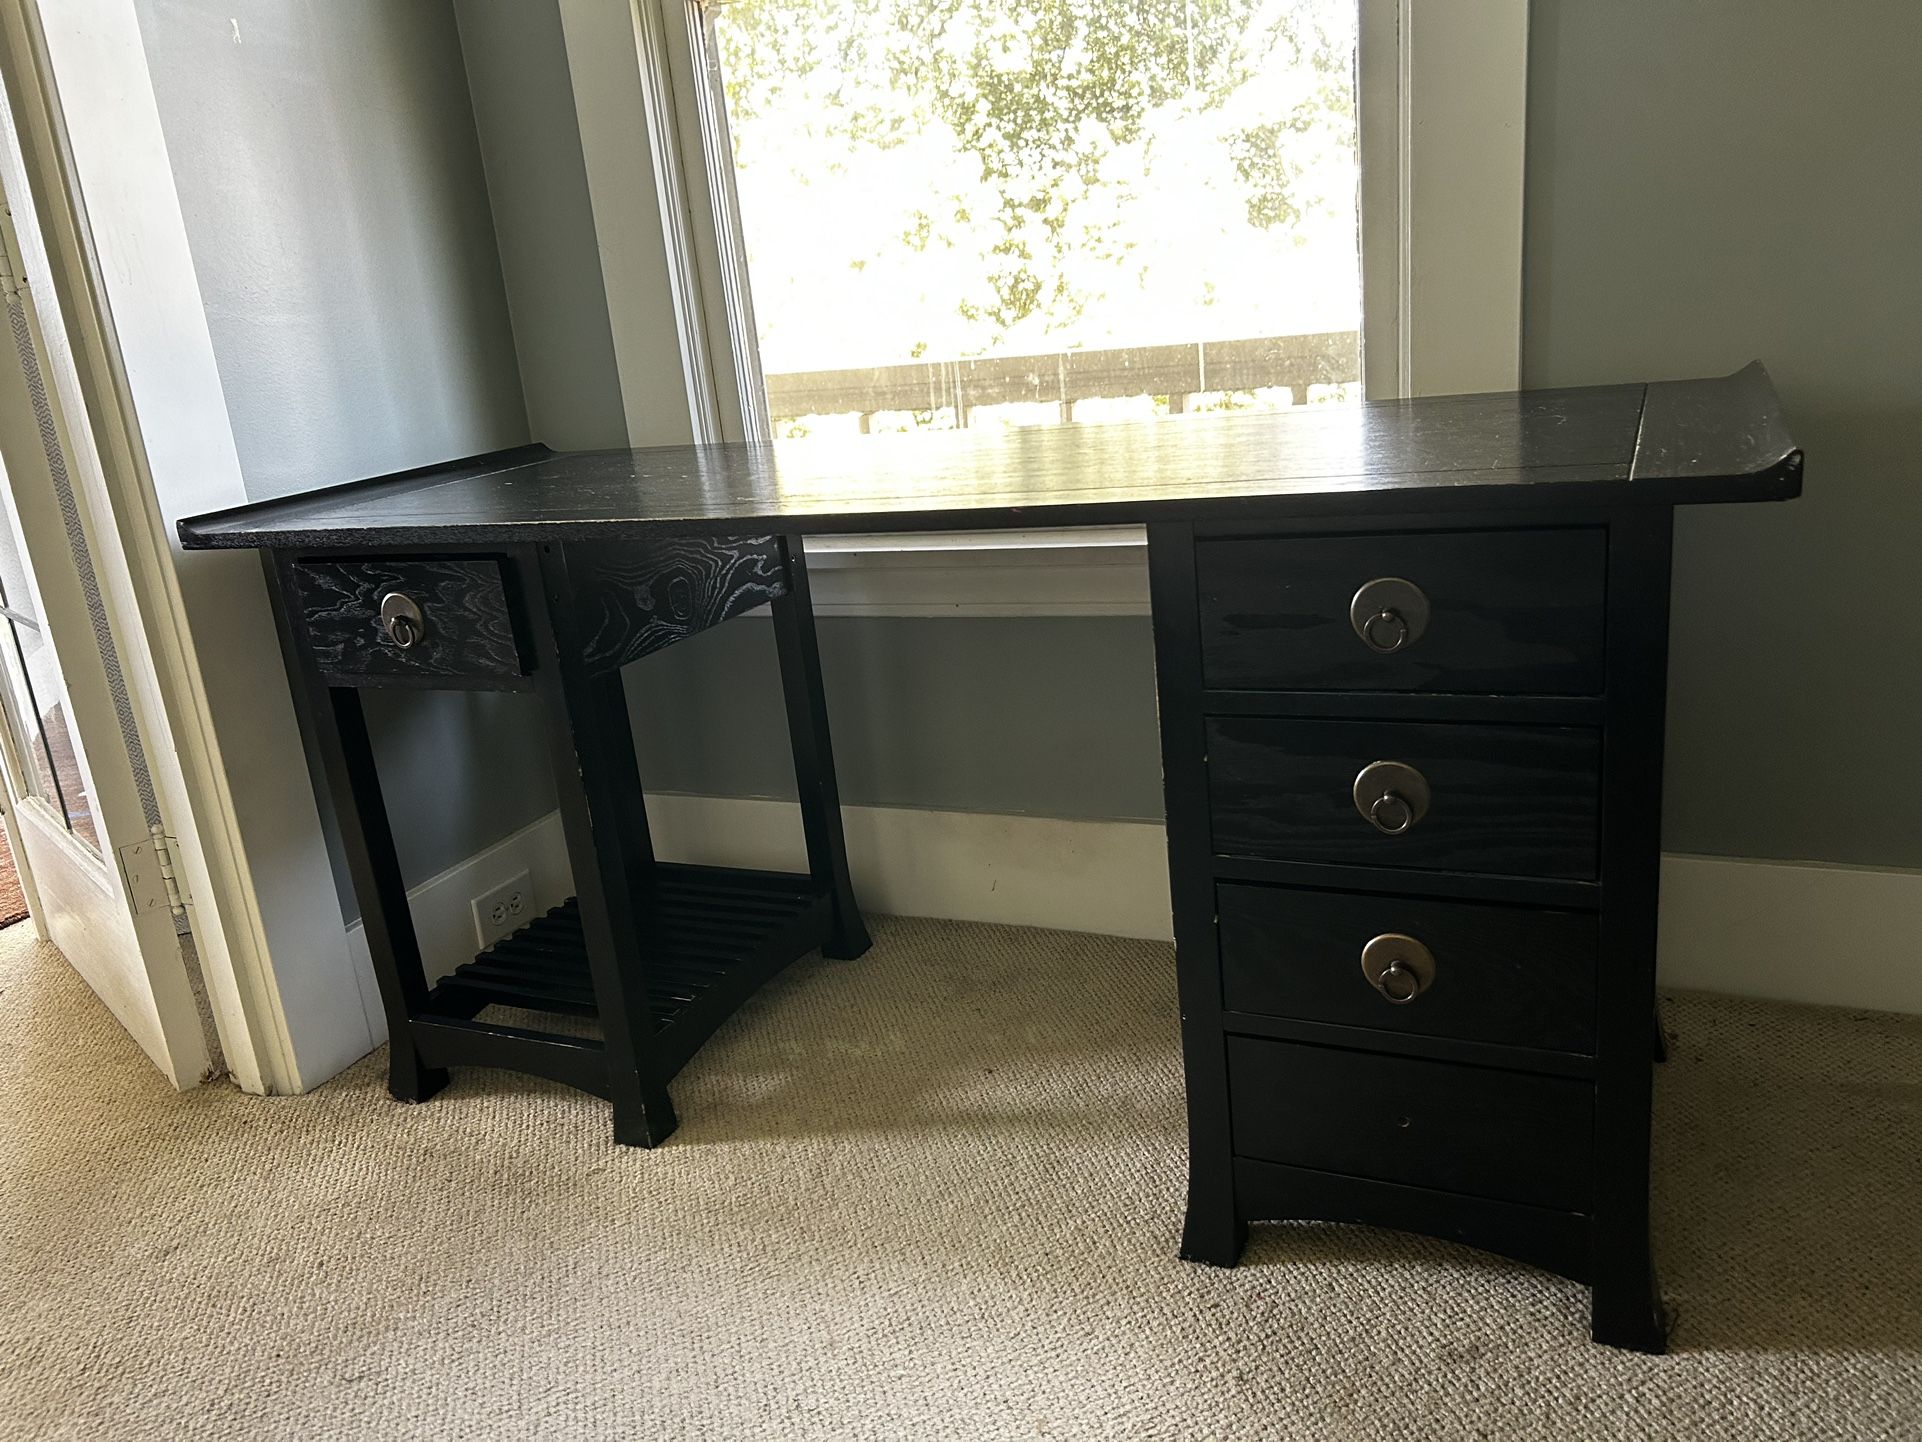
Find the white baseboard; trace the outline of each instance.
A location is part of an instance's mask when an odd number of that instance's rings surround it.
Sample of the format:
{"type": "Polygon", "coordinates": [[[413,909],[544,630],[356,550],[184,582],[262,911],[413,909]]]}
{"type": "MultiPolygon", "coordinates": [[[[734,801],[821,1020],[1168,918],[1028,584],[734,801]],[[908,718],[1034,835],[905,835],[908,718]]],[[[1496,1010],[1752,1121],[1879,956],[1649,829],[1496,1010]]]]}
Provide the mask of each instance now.
{"type": "MultiPolygon", "coordinates": [[[[1164,828],[1158,823],[1099,821],[877,807],[847,807],[842,811],[851,869],[861,906],[878,913],[1020,924],[1140,938],[1166,939],[1170,936],[1169,889],[1164,828]]],[[[787,870],[806,868],[798,805],[780,801],[683,795],[649,795],[646,808],[658,855],[666,859],[787,870]]]]}
{"type": "Polygon", "coordinates": [[[1681,854],[1663,857],[1660,976],[1667,985],[1791,1001],[1922,1014],[1922,871],[1681,854]]]}
{"type": "MultiPolygon", "coordinates": [[[[1677,854],[1664,857],[1659,973],[1665,985],[1809,1003],[1922,1013],[1922,872],[1677,854]]],[[[851,866],[861,904],[871,912],[1025,925],[1160,940],[1171,937],[1164,829],[1159,824],[849,806],[843,813],[851,866]]],[[[409,891],[429,979],[445,975],[475,952],[470,898],[526,868],[540,908],[560,903],[572,888],[557,812],[409,891]]],[[[796,804],[764,799],[652,793],[646,805],[656,851],[665,860],[783,870],[804,869],[805,853],[796,804]]],[[[349,932],[370,1030],[378,1041],[386,1031],[359,925],[349,932]]]]}

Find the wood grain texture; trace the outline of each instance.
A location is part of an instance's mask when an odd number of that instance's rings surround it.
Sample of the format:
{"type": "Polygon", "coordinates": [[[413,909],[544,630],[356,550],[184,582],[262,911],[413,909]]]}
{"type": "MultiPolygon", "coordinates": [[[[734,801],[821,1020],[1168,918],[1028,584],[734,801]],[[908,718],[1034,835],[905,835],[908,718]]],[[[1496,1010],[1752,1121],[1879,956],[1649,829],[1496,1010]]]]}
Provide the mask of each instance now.
{"type": "Polygon", "coordinates": [[[615,545],[576,542],[568,546],[568,573],[573,586],[573,609],[589,673],[611,671],[788,593],[779,541],[773,537],[708,537],[687,535],[657,537],[615,545]]]}
{"type": "Polygon", "coordinates": [[[1221,854],[1328,863],[1590,880],[1596,876],[1599,820],[1600,734],[1589,728],[1217,717],[1208,724],[1208,766],[1214,850],[1221,854]],[[1356,811],[1351,794],[1355,775],[1380,758],[1404,762],[1420,770],[1434,790],[1429,814],[1402,835],[1384,836],[1356,811]]]}
{"type": "Polygon", "coordinates": [[[1743,472],[1799,488],[1804,456],[1790,434],[1765,369],[1758,362],[1726,377],[1656,382],[1649,385],[1630,479],[1660,475],[1681,478],[1743,472]]]}
{"type": "Polygon", "coordinates": [[[1592,1196],[1593,1086],[1581,1081],[1244,1037],[1229,1037],[1228,1052],[1236,1155],[1341,1174],[1576,1212],[1586,1212],[1592,1196]]]}
{"type": "Polygon", "coordinates": [[[514,681],[526,672],[498,560],[478,557],[438,558],[395,557],[342,560],[307,558],[294,561],[288,568],[312,665],[333,683],[367,685],[389,680],[514,681]],[[389,638],[380,622],[380,599],[392,590],[405,593],[419,606],[426,622],[423,639],[404,649],[389,638]]]}
{"type": "Polygon", "coordinates": [[[1202,541],[1197,547],[1204,670],[1209,687],[1239,689],[1369,690],[1581,696],[1600,692],[1603,670],[1606,534],[1600,527],[1202,541]],[[1400,577],[1418,586],[1433,608],[1423,635],[1397,652],[1380,655],[1361,641],[1350,623],[1350,603],[1358,588],[1379,577],[1400,577]]]}
{"type": "Polygon", "coordinates": [[[188,548],[315,545],[458,544],[633,538],[665,531],[749,535],[1371,515],[1410,511],[1477,512],[1513,508],[1779,499],[1798,494],[1801,474],[1758,452],[1757,437],[1785,436],[1766,373],[1758,365],[1697,403],[1696,442],[1675,474],[1638,454],[1644,385],[1386,401],[1353,408],[1302,407],[1273,414],[1228,414],[1152,423],[864,437],[785,446],[717,445],[554,454],[504,453],[184,520],[179,531],[188,548]]]}
{"type": "Polygon", "coordinates": [[[1392,1032],[1436,1036],[1580,1054],[1593,1053],[1598,920],[1594,913],[1223,883],[1217,887],[1223,1003],[1231,1010],[1368,1028],[1381,1034],[1381,1046],[1394,1047],[1392,1032]],[[1376,935],[1394,932],[1415,937],[1436,956],[1434,983],[1408,1004],[1390,1004],[1368,983],[1358,962],[1363,948],[1376,935]]]}

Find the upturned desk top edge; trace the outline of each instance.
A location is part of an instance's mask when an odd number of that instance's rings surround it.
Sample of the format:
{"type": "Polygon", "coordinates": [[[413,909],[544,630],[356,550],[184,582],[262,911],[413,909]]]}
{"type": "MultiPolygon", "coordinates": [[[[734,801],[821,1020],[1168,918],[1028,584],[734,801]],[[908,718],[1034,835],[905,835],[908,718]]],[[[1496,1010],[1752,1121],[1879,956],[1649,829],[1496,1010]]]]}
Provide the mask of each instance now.
{"type": "Polygon", "coordinates": [[[1428,398],[1106,425],[880,436],[772,447],[735,444],[558,453],[534,444],[183,519],[178,530],[185,549],[486,545],[675,534],[839,533],[1093,525],[1313,516],[1780,500],[1800,494],[1802,461],[1765,368],[1758,361],[1724,378],[1428,398]]]}

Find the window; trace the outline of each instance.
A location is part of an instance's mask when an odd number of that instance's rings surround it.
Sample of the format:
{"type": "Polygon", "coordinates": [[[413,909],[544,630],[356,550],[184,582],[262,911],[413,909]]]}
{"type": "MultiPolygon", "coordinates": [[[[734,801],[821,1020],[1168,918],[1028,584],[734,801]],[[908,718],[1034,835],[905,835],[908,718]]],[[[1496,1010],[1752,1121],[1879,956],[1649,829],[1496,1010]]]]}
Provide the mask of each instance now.
{"type": "Polygon", "coordinates": [[[1355,0],[710,0],[706,47],[720,74],[760,367],[775,437],[1094,421],[1359,400],[1361,372],[1355,0]]]}
{"type": "Polygon", "coordinates": [[[14,781],[19,794],[42,800],[68,830],[98,852],[99,844],[88,788],[65,714],[59,662],[34,607],[34,591],[25,566],[23,548],[15,531],[16,522],[9,509],[0,519],[0,726],[7,727],[12,746],[5,748],[21,765],[14,781]]]}

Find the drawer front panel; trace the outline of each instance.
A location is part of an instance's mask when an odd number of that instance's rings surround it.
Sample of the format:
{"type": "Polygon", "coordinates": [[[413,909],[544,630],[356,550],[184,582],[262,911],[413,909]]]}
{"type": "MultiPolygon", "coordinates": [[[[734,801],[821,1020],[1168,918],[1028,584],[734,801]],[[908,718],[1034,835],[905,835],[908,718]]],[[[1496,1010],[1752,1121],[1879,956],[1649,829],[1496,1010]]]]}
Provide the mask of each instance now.
{"type": "Polygon", "coordinates": [[[1593,1053],[1598,917],[1591,913],[1224,883],[1217,887],[1223,1003],[1230,1011],[1589,1055],[1593,1053]],[[1410,1001],[1394,1002],[1371,982],[1363,964],[1364,947],[1381,936],[1410,938],[1432,956],[1432,969],[1410,1001]]]}
{"type": "Polygon", "coordinates": [[[1373,690],[1560,695],[1599,695],[1603,681],[1606,539],[1600,528],[1528,531],[1205,540],[1196,545],[1204,678],[1209,687],[1223,689],[1373,690]],[[1358,634],[1352,604],[1363,587],[1388,577],[1413,584],[1420,599],[1399,587],[1375,587],[1361,607],[1369,616],[1391,609],[1401,620],[1382,620],[1371,629],[1379,651],[1358,634]],[[1411,619],[1420,630],[1403,641],[1400,626],[1411,619]]]}
{"type": "Polygon", "coordinates": [[[441,559],[300,560],[291,566],[309,651],[319,671],[346,681],[378,684],[383,679],[509,680],[526,674],[498,560],[462,557],[441,559]],[[384,599],[397,593],[413,603],[420,617],[418,640],[401,646],[381,618],[384,599]]]}
{"type": "Polygon", "coordinates": [[[1593,1086],[1587,1082],[1244,1037],[1227,1039],[1235,1155],[1329,1172],[1579,1212],[1587,1211],[1592,1196],[1593,1086]]]}
{"type": "Polygon", "coordinates": [[[708,538],[673,536],[618,544],[576,543],[568,548],[568,572],[583,638],[583,658],[592,673],[614,669],[787,594],[787,578],[779,541],[773,537],[708,538]]]}
{"type": "MultiPolygon", "coordinates": [[[[1600,733],[1590,728],[1219,717],[1208,722],[1208,772],[1214,848],[1220,854],[1283,860],[1591,880],[1597,873],[1600,733]],[[1426,811],[1398,835],[1385,834],[1356,808],[1355,787],[1360,770],[1381,759],[1402,763],[1420,773],[1430,794],[1426,811]]],[[[1392,805],[1381,814],[1388,822],[1399,819],[1392,805]]]]}

